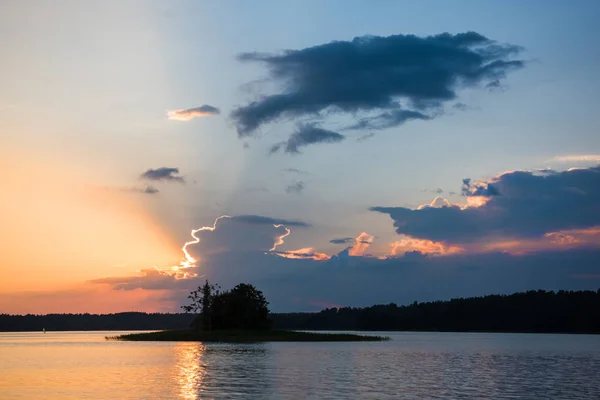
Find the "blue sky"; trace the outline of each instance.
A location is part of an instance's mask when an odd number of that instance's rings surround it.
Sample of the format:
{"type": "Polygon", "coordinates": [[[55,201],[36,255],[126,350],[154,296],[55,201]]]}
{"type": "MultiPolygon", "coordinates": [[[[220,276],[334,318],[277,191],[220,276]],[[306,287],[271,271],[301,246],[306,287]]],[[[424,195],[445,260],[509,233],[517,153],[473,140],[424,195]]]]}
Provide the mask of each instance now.
{"type": "MultiPolygon", "coordinates": [[[[371,237],[368,252],[355,250],[353,263],[366,265],[388,256],[398,239],[436,240],[446,250],[461,247],[462,255],[501,250],[489,243],[522,243],[511,248],[515,254],[550,251],[551,246],[511,231],[509,237],[482,235],[490,240],[478,247],[438,235],[397,232],[395,215],[371,211],[372,206],[415,210],[441,196],[457,210],[475,205],[489,211],[497,203],[513,216],[512,202],[504,203],[472,191],[460,194],[464,178],[493,185],[520,193],[507,171],[535,171],[551,167],[557,175],[573,166],[593,170],[600,160],[599,97],[598,2],[521,1],[379,1],[209,2],[181,1],[173,3],[138,1],[94,3],[73,1],[25,3],[14,1],[0,4],[0,49],[3,61],[0,83],[0,156],[4,159],[5,217],[10,219],[1,233],[8,249],[24,248],[29,226],[47,233],[56,229],[55,214],[73,228],[49,238],[55,248],[64,249],[56,262],[39,261],[55,257],[43,248],[21,261],[16,250],[0,260],[3,277],[14,283],[1,288],[8,302],[28,287],[27,269],[63,276],[48,286],[39,281],[28,289],[42,292],[87,290],[92,280],[140,276],[155,265],[160,271],[181,257],[179,249],[190,237],[190,230],[211,225],[219,215],[249,215],[306,222],[311,228],[293,228],[277,251],[312,248],[314,252],[336,257],[345,247],[330,243],[331,238],[358,237],[363,232],[371,237]],[[267,67],[281,65],[269,60],[240,61],[240,54],[281,56],[285,50],[300,50],[365,36],[414,35],[419,38],[447,33],[451,35],[473,32],[497,44],[522,48],[503,59],[522,62],[518,68],[502,70],[501,87],[486,89],[484,80],[470,87],[455,87],[457,98],[420,109],[405,96],[401,107],[427,116],[384,129],[346,130],[342,128],[394,108],[359,109],[357,114],[324,107],[319,114],[282,114],[273,121],[262,121],[252,133],[241,138],[239,120],[232,113],[267,95],[287,94],[293,81],[302,93],[316,94],[320,86],[327,97],[334,74],[315,90],[301,76],[312,68],[325,74],[323,59],[303,59],[298,70],[286,70],[285,80],[276,78],[267,67]],[[334,143],[321,142],[299,147],[299,153],[269,152],[273,145],[288,141],[294,131],[303,131],[298,124],[346,136],[334,143]],[[84,221],[100,214],[113,221],[84,243],[90,254],[111,254],[83,259],[69,244],[90,228],[84,221]],[[205,105],[220,109],[218,114],[180,121],[167,118],[167,111],[192,109],[205,105]],[[64,187],[78,191],[102,189],[109,198],[90,205],[90,196],[75,200],[64,187]],[[182,181],[159,178],[142,179],[144,171],[175,168],[182,181]],[[126,223],[133,250],[111,240],[126,223]],[[34,214],[25,204],[42,180],[45,184],[34,214]],[[81,214],[71,215],[64,198],[81,206],[81,214]],[[123,222],[122,214],[143,222],[123,222]]],[[[588,207],[587,226],[579,217],[561,225],[543,224],[546,234],[571,235],[568,251],[595,248],[596,208],[588,207]]],[[[539,180],[539,188],[558,184],[588,192],[592,205],[596,198],[584,179],[570,186],[574,175],[560,175],[554,180],[539,180]]],[[[209,257],[197,250],[197,279],[186,279],[188,285],[216,270],[209,257]]],[[[160,284],[162,302],[173,308],[183,287],[160,284]]],[[[279,309],[311,306],[304,300],[294,303],[280,292],[275,302],[279,309]]],[[[285,232],[266,224],[253,224],[272,240],[285,232]]],[[[584,286],[599,287],[598,272],[585,271],[584,286]]],[[[225,281],[242,274],[218,269],[212,276],[225,281]]],[[[575,205],[562,198],[553,215],[575,205]]],[[[482,293],[526,287],[482,287],[482,293]]],[[[429,230],[451,223],[445,213],[429,230]]],[[[536,287],[551,284],[528,279],[527,289],[536,287]]],[[[393,293],[368,301],[395,301],[393,293]]],[[[290,261],[272,254],[266,263],[290,261]]],[[[413,241],[410,249],[427,252],[423,246],[413,241]]],[[[341,302],[323,294],[318,302],[341,302]]],[[[242,244],[230,247],[217,242],[215,248],[247,248],[242,244]]],[[[274,279],[273,273],[265,270],[264,283],[274,279]]],[[[358,82],[350,78],[340,91],[358,82]]],[[[426,276],[415,287],[428,287],[426,276]]],[[[527,201],[538,201],[529,191],[527,201]]],[[[342,295],[344,304],[354,301],[342,295]]],[[[255,237],[252,232],[238,240],[255,237]]],[[[312,130],[305,135],[322,134],[312,130]]]]}

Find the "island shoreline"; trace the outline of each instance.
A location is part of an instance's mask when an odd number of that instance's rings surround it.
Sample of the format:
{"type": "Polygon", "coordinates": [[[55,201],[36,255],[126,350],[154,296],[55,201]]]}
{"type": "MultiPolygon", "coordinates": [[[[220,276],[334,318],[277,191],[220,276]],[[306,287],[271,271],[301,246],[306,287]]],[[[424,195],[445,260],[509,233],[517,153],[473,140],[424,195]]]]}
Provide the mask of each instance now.
{"type": "Polygon", "coordinates": [[[362,335],[350,333],[325,333],[309,332],[286,330],[267,330],[263,331],[243,330],[225,330],[207,331],[185,330],[164,330],[162,331],[126,334],[113,336],[106,336],[105,339],[112,341],[173,341],[206,342],[245,343],[270,342],[346,342],[369,341],[373,342],[390,340],[390,338],[385,336],[362,335]]]}

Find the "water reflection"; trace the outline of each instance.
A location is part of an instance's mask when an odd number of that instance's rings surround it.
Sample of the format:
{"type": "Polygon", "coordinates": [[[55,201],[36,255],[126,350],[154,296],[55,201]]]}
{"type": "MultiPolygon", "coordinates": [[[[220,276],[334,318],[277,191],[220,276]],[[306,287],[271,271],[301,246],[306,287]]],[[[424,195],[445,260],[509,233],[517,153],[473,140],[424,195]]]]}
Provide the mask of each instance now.
{"type": "Polygon", "coordinates": [[[268,357],[268,353],[265,347],[259,344],[212,344],[178,343],[174,350],[176,362],[175,380],[177,384],[180,399],[191,400],[228,396],[258,396],[263,395],[267,392],[270,385],[266,361],[268,357]]]}
{"type": "Polygon", "coordinates": [[[267,394],[272,392],[272,380],[273,375],[268,366],[267,362],[272,356],[272,352],[268,350],[269,344],[210,344],[206,350],[205,357],[207,369],[204,381],[204,395],[208,398],[268,398],[267,394]]]}
{"type": "Polygon", "coordinates": [[[175,348],[175,352],[177,365],[177,380],[179,388],[179,397],[186,400],[195,400],[203,390],[202,384],[206,371],[206,366],[204,358],[206,347],[203,343],[178,343],[175,348]]]}
{"type": "Polygon", "coordinates": [[[106,342],[103,338],[107,333],[90,333],[32,334],[0,334],[0,396],[1,400],[76,399],[240,399],[411,399],[456,398],[472,399],[597,399],[600,392],[600,335],[556,335],[389,333],[393,340],[385,342],[331,343],[273,343],[255,344],[132,342],[106,342]]]}

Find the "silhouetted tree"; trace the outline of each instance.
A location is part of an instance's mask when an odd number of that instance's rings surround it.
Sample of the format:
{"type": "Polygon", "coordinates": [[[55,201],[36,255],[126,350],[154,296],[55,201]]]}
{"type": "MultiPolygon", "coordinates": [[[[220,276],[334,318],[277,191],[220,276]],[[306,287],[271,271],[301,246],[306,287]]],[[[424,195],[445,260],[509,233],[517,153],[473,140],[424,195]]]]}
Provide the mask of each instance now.
{"type": "Polygon", "coordinates": [[[262,292],[252,285],[243,283],[239,284],[229,291],[219,292],[219,285],[210,285],[207,280],[204,285],[191,292],[188,297],[191,301],[191,305],[181,306],[185,311],[200,313],[191,324],[197,329],[209,330],[214,329],[268,329],[270,325],[268,304],[262,292]]]}
{"type": "Polygon", "coordinates": [[[249,284],[241,283],[234,287],[232,290],[224,292],[214,296],[212,306],[212,326],[216,329],[270,329],[270,324],[268,302],[261,291],[249,284]]]}
{"type": "Polygon", "coordinates": [[[217,285],[210,285],[207,279],[204,285],[191,292],[188,297],[191,301],[191,304],[180,307],[187,313],[191,312],[196,313],[200,312],[199,319],[197,316],[191,324],[197,329],[210,330],[212,326],[211,313],[212,315],[212,304],[215,296],[218,296],[220,287],[217,285]]]}

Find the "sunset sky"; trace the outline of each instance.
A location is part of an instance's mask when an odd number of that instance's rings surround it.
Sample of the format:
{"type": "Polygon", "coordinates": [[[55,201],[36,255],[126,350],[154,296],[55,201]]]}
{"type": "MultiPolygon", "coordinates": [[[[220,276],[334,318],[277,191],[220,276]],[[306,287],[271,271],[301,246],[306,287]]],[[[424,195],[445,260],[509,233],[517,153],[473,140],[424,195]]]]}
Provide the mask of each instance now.
{"type": "Polygon", "coordinates": [[[178,311],[189,291],[206,278],[226,288],[244,281],[263,289],[273,311],[308,311],[330,306],[363,306],[378,303],[424,301],[535,289],[600,289],[600,51],[598,46],[600,2],[528,1],[318,1],[202,2],[122,1],[94,2],[66,1],[0,2],[0,184],[0,313],[178,311]]]}

